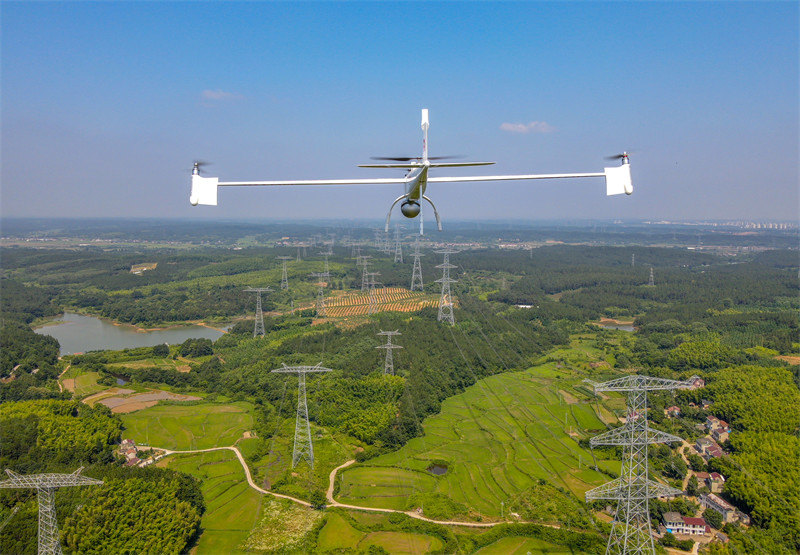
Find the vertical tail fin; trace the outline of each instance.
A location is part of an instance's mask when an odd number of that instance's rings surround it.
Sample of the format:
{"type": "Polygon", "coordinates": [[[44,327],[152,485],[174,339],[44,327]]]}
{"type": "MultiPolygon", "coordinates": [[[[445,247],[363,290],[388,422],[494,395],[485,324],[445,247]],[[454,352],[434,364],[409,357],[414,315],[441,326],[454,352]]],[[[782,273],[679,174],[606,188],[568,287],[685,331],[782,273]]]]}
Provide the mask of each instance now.
{"type": "Polygon", "coordinates": [[[429,122],[428,109],[422,109],[421,126],[423,133],[423,162],[426,162],[428,159],[428,134],[429,122]]]}

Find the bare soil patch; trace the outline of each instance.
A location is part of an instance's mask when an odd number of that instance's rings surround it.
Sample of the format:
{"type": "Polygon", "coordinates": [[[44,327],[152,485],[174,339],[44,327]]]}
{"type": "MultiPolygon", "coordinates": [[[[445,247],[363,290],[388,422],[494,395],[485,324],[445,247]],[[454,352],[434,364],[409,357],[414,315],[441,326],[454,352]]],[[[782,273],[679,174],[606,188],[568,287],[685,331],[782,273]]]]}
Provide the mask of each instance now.
{"type": "Polygon", "coordinates": [[[788,355],[780,355],[775,357],[776,359],[785,361],[793,365],[800,365],[800,356],[788,355]]]}
{"type": "Polygon", "coordinates": [[[116,395],[125,395],[135,392],[131,389],[126,389],[113,387],[98,393],[89,396],[83,399],[83,402],[91,406],[97,401],[106,397],[110,397],[116,395]]]}
{"type": "MultiPolygon", "coordinates": [[[[112,413],[121,414],[132,412],[153,406],[162,400],[187,401],[200,400],[199,397],[177,394],[164,391],[158,391],[154,390],[146,393],[140,393],[128,396],[113,396],[97,401],[111,409],[112,413]]],[[[127,391],[132,393],[132,389],[127,391]]]]}
{"type": "Polygon", "coordinates": [[[576,404],[579,402],[578,399],[569,393],[563,390],[558,390],[559,394],[561,394],[567,404],[576,404]]]}
{"type": "Polygon", "coordinates": [[[75,380],[72,378],[66,378],[68,379],[63,379],[61,383],[62,383],[63,388],[70,392],[74,392],[75,390],[75,380]]]}

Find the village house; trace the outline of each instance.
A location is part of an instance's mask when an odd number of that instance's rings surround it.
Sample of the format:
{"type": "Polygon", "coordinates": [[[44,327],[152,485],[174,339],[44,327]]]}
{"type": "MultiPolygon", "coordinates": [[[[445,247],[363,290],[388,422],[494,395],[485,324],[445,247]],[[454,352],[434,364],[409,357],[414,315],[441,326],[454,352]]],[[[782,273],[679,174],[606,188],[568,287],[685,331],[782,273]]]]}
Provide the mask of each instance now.
{"type": "Polygon", "coordinates": [[[701,402],[701,407],[704,411],[705,410],[709,409],[712,403],[711,401],[704,399],[702,399],[701,402]]]}
{"type": "Polygon", "coordinates": [[[695,448],[702,457],[706,460],[713,458],[717,458],[725,455],[724,451],[713,439],[706,437],[701,437],[696,442],[695,448]]]}
{"type": "Polygon", "coordinates": [[[674,534],[697,535],[705,535],[711,533],[705,519],[693,517],[685,517],[676,512],[666,512],[663,516],[664,525],[668,532],[674,534]]]}
{"type": "Polygon", "coordinates": [[[701,388],[705,386],[705,382],[703,378],[697,377],[691,382],[690,390],[695,390],[701,388]]]}
{"type": "Polygon", "coordinates": [[[713,415],[709,415],[706,419],[706,428],[711,432],[715,430],[719,430],[727,432],[730,432],[729,424],[725,421],[720,419],[713,415]]]}
{"type": "Polygon", "coordinates": [[[706,485],[712,493],[719,493],[723,490],[724,486],[725,480],[724,476],[716,472],[712,472],[705,481],[706,485]]]}
{"type": "Polygon", "coordinates": [[[730,432],[721,428],[712,430],[711,434],[712,438],[718,442],[724,442],[728,440],[730,432]]]}
{"type": "Polygon", "coordinates": [[[710,508],[718,512],[722,515],[724,523],[734,522],[734,521],[739,520],[737,516],[737,510],[729,503],[713,493],[700,495],[699,501],[703,507],[710,508]]]}
{"type": "Polygon", "coordinates": [[[681,411],[679,407],[674,405],[669,407],[664,410],[665,417],[676,417],[680,416],[681,411]]]}

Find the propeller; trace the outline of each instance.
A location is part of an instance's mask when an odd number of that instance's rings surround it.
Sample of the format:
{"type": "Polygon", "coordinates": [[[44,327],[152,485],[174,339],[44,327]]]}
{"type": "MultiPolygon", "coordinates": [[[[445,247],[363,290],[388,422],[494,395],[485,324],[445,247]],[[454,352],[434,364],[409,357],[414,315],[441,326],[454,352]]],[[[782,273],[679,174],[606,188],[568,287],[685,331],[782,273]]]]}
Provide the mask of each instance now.
{"type": "Polygon", "coordinates": [[[624,151],[623,153],[610,156],[607,156],[603,159],[610,160],[618,160],[629,157],[629,155],[633,153],[633,151],[624,151]]]}
{"type": "MultiPolygon", "coordinates": [[[[370,159],[374,160],[389,161],[397,161],[402,162],[416,160],[421,160],[423,157],[371,157],[370,159]]],[[[463,158],[466,156],[460,155],[448,155],[446,156],[441,156],[429,157],[428,160],[435,160],[454,159],[463,158]]]]}
{"type": "Polygon", "coordinates": [[[205,167],[206,166],[211,165],[214,163],[201,160],[195,160],[193,163],[193,172],[195,172],[195,170],[198,175],[201,173],[201,168],[205,167]]]}

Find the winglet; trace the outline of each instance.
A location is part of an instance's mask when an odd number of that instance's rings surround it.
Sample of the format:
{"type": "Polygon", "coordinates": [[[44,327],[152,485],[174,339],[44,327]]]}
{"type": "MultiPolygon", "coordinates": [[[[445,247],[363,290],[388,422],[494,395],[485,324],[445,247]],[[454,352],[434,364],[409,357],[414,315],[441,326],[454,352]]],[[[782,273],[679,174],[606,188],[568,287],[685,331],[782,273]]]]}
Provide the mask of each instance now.
{"type": "Polygon", "coordinates": [[[204,205],[217,205],[218,182],[220,178],[214,177],[203,177],[196,174],[192,174],[191,191],[189,201],[194,206],[199,204],[204,205]]]}
{"type": "Polygon", "coordinates": [[[624,193],[628,195],[632,194],[633,190],[630,169],[630,164],[622,164],[621,166],[609,167],[604,168],[608,196],[620,194],[624,193]]]}

